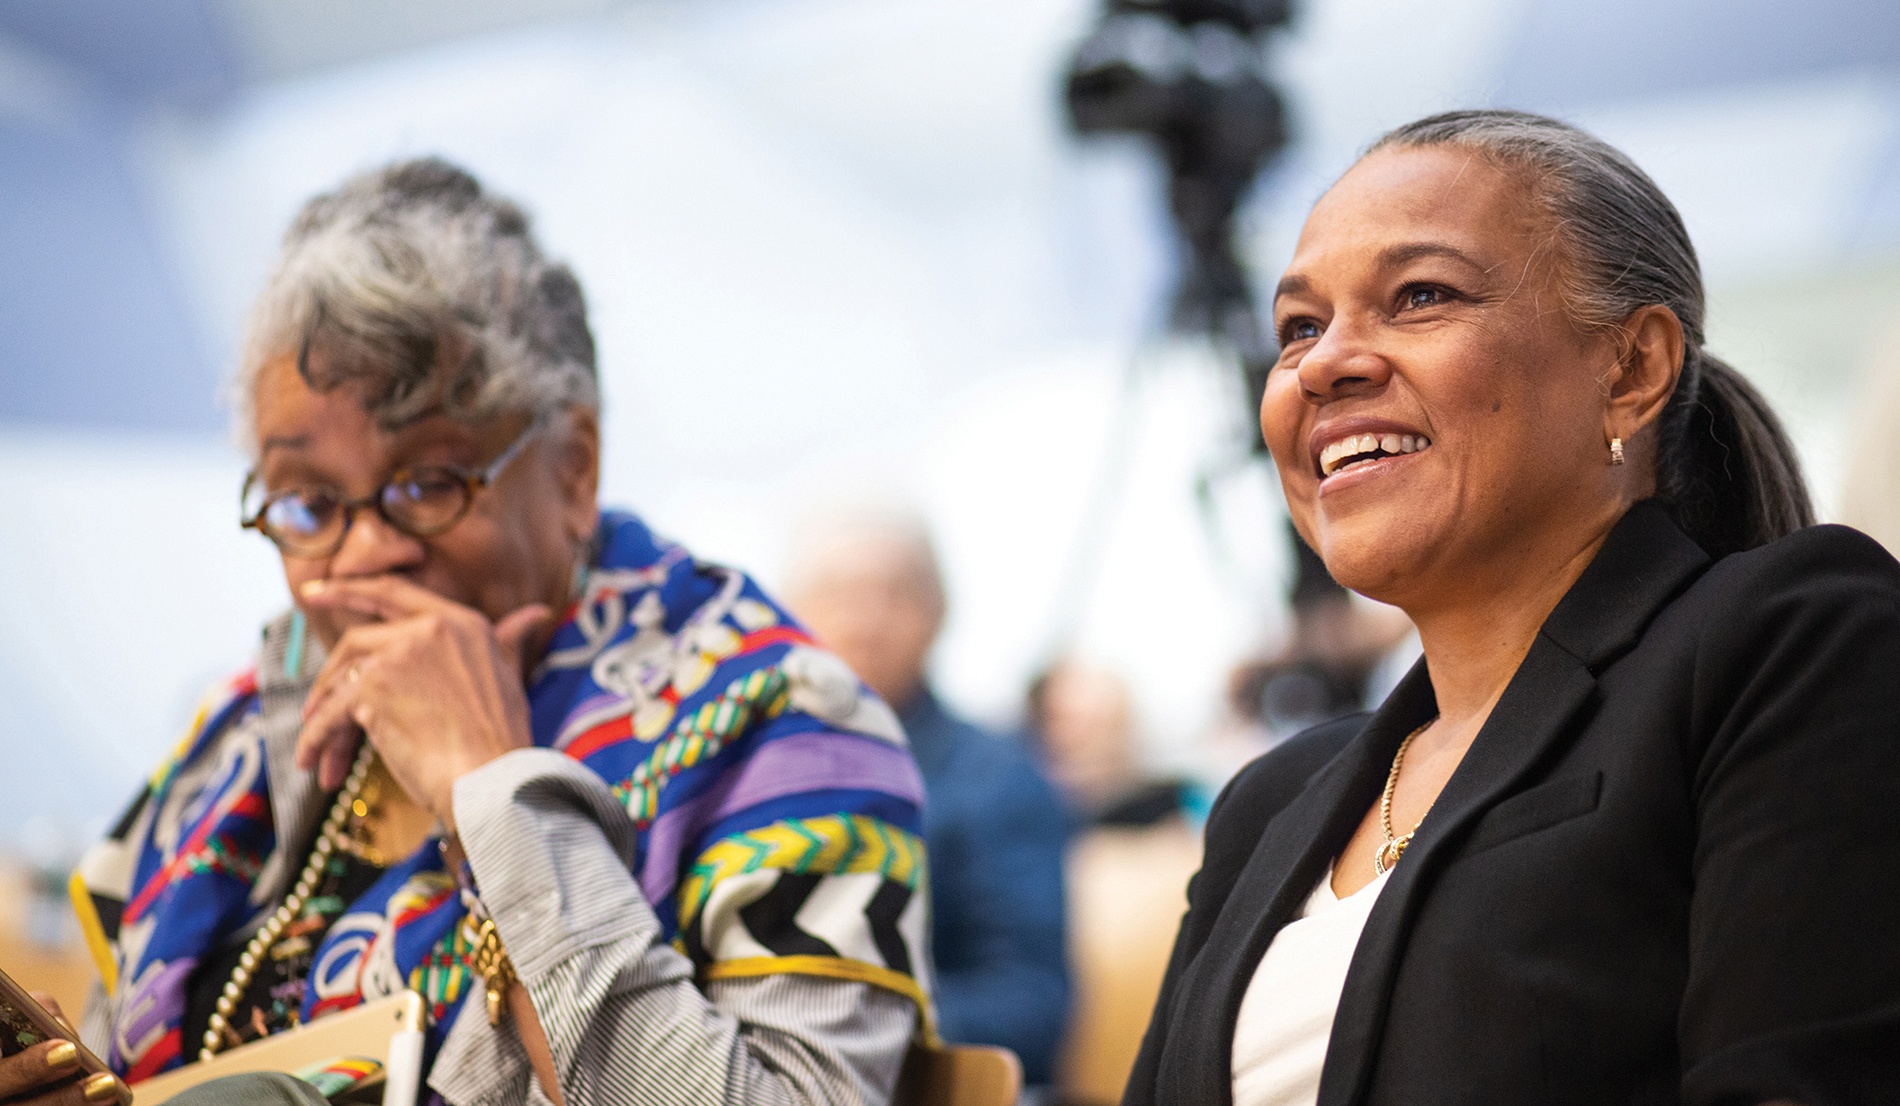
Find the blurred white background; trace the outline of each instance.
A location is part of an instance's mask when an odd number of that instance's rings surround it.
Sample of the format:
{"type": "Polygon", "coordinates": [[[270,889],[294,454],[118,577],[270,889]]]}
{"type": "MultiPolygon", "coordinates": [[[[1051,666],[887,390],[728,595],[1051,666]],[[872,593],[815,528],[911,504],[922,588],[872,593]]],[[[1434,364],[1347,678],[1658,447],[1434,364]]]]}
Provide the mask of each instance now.
{"type": "MultiPolygon", "coordinates": [[[[1232,372],[1189,343],[1142,344],[1172,265],[1155,165],[1134,145],[1080,145],[1065,134],[1057,83],[1068,52],[1098,14],[1089,0],[0,0],[0,750],[0,837],[91,834],[177,735],[201,690],[245,661],[262,621],[286,602],[269,546],[234,525],[243,458],[228,444],[216,390],[233,365],[242,319],[296,207],[348,174],[403,155],[445,154],[528,207],[550,252],[571,262],[590,297],[606,397],[606,495],[702,553],[775,578],[788,530],[811,503],[864,492],[913,498],[935,523],[951,578],[954,612],[936,664],[947,697],[979,716],[1008,720],[1045,649],[1093,487],[1110,462],[1125,471],[1083,595],[1079,644],[1132,677],[1153,756],[1178,759],[1214,718],[1227,668],[1282,629],[1277,492],[1257,468],[1221,481],[1218,549],[1193,500],[1195,474],[1231,453],[1242,422],[1232,372]]],[[[1448,0],[1426,7],[1375,0],[1308,0],[1273,49],[1293,113],[1295,145],[1263,178],[1248,217],[1249,262],[1270,283],[1316,194],[1382,129],[1439,108],[1498,103],[1556,112],[1595,129],[1646,166],[1684,211],[1714,290],[1711,344],[1764,386],[1795,430],[1824,509],[1836,503],[1852,445],[1854,397],[1900,322],[1900,7],[1849,0],[1448,0]]]]}

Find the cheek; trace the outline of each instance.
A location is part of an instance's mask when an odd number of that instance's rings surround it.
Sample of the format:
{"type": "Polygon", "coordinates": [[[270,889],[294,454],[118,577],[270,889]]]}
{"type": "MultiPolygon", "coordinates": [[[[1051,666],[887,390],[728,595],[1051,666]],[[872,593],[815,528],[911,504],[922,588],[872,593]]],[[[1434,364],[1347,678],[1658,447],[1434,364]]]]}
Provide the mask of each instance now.
{"type": "MultiPolygon", "coordinates": [[[[290,598],[302,610],[297,601],[304,585],[312,581],[325,578],[328,574],[328,562],[302,559],[281,558],[281,564],[290,598]]],[[[342,630],[335,616],[331,612],[306,610],[305,614],[308,629],[327,649],[333,647],[342,630]]]]}
{"type": "Polygon", "coordinates": [[[566,587],[574,569],[572,549],[566,539],[558,506],[535,495],[517,493],[492,497],[462,525],[436,541],[439,568],[451,579],[443,581],[444,595],[479,608],[493,620],[527,602],[550,599],[555,590],[566,587]]]}
{"type": "Polygon", "coordinates": [[[324,578],[327,574],[327,562],[283,557],[281,562],[286,582],[293,596],[300,594],[303,585],[311,581],[324,578]]]}
{"type": "Polygon", "coordinates": [[[1258,414],[1264,440],[1277,455],[1283,447],[1297,438],[1302,420],[1309,405],[1301,398],[1296,369],[1276,366],[1269,373],[1258,414]]]}
{"type": "Polygon", "coordinates": [[[1296,529],[1308,543],[1315,543],[1317,538],[1313,522],[1319,482],[1314,475],[1307,445],[1309,422],[1314,409],[1303,397],[1295,369],[1289,367],[1276,367],[1269,376],[1261,407],[1262,433],[1279,476],[1288,513],[1296,529]]]}
{"type": "Polygon", "coordinates": [[[1465,424],[1475,430],[1465,445],[1483,458],[1489,468],[1515,471],[1526,476],[1545,470],[1573,468],[1580,442],[1591,436],[1598,405],[1591,391],[1564,388],[1561,381],[1545,380],[1542,387],[1512,387],[1514,381],[1501,381],[1472,398],[1465,424]]]}
{"type": "Polygon", "coordinates": [[[1259,412],[1262,437],[1291,495],[1293,485],[1309,473],[1305,436],[1307,419],[1312,409],[1302,396],[1294,369],[1276,367],[1269,376],[1259,412]]]}
{"type": "Polygon", "coordinates": [[[518,526],[499,528],[479,550],[471,550],[460,569],[464,588],[472,595],[480,597],[475,605],[494,619],[523,604],[535,600],[550,587],[554,574],[572,570],[555,565],[555,555],[534,538],[537,532],[533,526],[518,526]]]}
{"type": "Polygon", "coordinates": [[[908,654],[917,654],[927,651],[931,644],[935,630],[934,622],[926,612],[915,612],[907,619],[904,639],[908,654]]]}

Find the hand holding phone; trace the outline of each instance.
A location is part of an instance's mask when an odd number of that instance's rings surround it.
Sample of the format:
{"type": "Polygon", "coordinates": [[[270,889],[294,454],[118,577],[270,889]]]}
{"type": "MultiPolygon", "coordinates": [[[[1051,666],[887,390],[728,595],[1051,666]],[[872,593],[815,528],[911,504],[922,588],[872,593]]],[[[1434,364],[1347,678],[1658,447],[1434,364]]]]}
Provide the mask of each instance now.
{"type": "Polygon", "coordinates": [[[130,1103],[130,1090],[95,1056],[81,1044],[50,997],[30,995],[0,969],[0,1101],[10,1106],[101,1106],[130,1103]]]}

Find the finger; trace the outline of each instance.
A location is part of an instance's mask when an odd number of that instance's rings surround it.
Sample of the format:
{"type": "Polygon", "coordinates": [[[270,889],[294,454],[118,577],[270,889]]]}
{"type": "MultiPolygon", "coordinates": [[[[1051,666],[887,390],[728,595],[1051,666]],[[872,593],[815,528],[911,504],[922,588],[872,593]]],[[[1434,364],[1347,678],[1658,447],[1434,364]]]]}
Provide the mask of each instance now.
{"type": "Polygon", "coordinates": [[[71,1041],[52,1040],[42,1042],[0,1061],[0,1099],[9,1099],[50,1083],[64,1079],[78,1071],[80,1065],[77,1047],[71,1041]]]}
{"type": "Polygon", "coordinates": [[[339,609],[388,620],[448,609],[465,610],[469,609],[406,579],[391,575],[309,581],[303,585],[299,596],[307,606],[326,609],[339,609]]]}
{"type": "Polygon", "coordinates": [[[321,786],[327,790],[339,786],[364,736],[344,707],[322,722],[323,728],[317,737],[304,739],[308,744],[300,744],[298,766],[307,771],[314,771],[321,786]]]}
{"type": "Polygon", "coordinates": [[[70,1032],[76,1033],[74,1026],[64,1013],[62,1008],[55,997],[48,992],[37,990],[33,990],[28,994],[66,1028],[70,1032]]]}
{"type": "Polygon", "coordinates": [[[86,1076],[70,1087],[62,1088],[54,1095],[34,1101],[33,1106],[100,1106],[129,1101],[130,1096],[127,1086],[110,1072],[98,1072],[86,1076]]]}
{"type": "Polygon", "coordinates": [[[302,708],[303,724],[296,747],[295,762],[300,769],[317,771],[320,784],[330,789],[341,784],[363,736],[355,716],[361,712],[366,677],[382,665],[389,646],[402,640],[405,630],[402,622],[353,627],[343,635],[324,663],[302,708]]]}
{"type": "Polygon", "coordinates": [[[303,709],[305,719],[312,715],[325,699],[359,681],[370,660],[400,635],[396,624],[380,623],[350,628],[340,637],[314,679],[303,709]]]}
{"type": "Polygon", "coordinates": [[[320,784],[327,789],[338,786],[363,737],[354,718],[360,698],[354,686],[340,689],[325,699],[305,720],[297,741],[295,762],[300,769],[317,771],[320,784]]]}
{"type": "Polygon", "coordinates": [[[349,693],[347,689],[335,689],[306,702],[304,715],[295,748],[295,764],[299,769],[308,770],[314,767],[329,744],[348,735],[337,732],[336,719],[348,717],[348,704],[340,701],[349,693]]]}
{"type": "Polygon", "coordinates": [[[30,1092],[23,1096],[6,1100],[6,1106],[111,1106],[132,1101],[129,1089],[111,1073],[100,1072],[74,1080],[69,1072],[59,1083],[30,1092]]]}
{"type": "Polygon", "coordinates": [[[351,768],[362,743],[367,738],[359,728],[354,739],[334,742],[325,749],[318,766],[318,778],[320,786],[325,790],[333,790],[342,786],[348,777],[351,768]]]}
{"type": "Polygon", "coordinates": [[[524,606],[506,615],[496,624],[495,631],[496,640],[506,656],[518,667],[523,666],[525,642],[534,632],[547,624],[553,617],[551,609],[545,604],[536,603],[524,606]]]}

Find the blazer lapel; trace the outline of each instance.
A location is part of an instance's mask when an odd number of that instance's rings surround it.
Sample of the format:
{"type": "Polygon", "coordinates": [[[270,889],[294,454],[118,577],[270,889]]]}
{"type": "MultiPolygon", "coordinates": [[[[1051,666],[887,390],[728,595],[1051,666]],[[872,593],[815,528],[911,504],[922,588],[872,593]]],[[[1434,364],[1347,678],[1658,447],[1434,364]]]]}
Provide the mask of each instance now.
{"type": "MultiPolygon", "coordinates": [[[[1638,504],[1620,521],[1595,559],[1549,617],[1479,734],[1428,814],[1370,914],[1355,951],[1333,1027],[1318,1097],[1322,1104],[1357,1104],[1366,1095],[1399,957],[1415,910],[1469,823],[1512,792],[1543,760],[1560,752],[1575,732],[1573,720],[1590,700],[1603,665],[1633,646],[1655,614],[1696,577],[1709,559],[1653,501],[1638,504]]],[[[1394,739],[1379,767],[1381,782],[1396,746],[1394,739]]],[[[1354,826],[1367,808],[1362,803],[1349,811],[1354,826]]],[[[1326,855],[1332,856],[1345,843],[1342,837],[1326,855]]]]}
{"type": "Polygon", "coordinates": [[[1301,793],[1268,822],[1255,849],[1230,891],[1207,939],[1176,990],[1175,1024],[1207,1024],[1210,1014],[1218,1032],[1170,1035],[1162,1061],[1162,1101],[1230,1104],[1233,1035],[1241,1002],[1258,963],[1276,933],[1291,919],[1380,792],[1399,741],[1436,711],[1429,680],[1422,662],[1409,673],[1358,737],[1313,777],[1301,793]]]}
{"type": "Polygon", "coordinates": [[[1566,724],[1591,695],[1596,683],[1588,670],[1558,648],[1540,639],[1533,647],[1464,758],[1431,809],[1376,902],[1358,942],[1334,1022],[1317,1099],[1324,1105],[1361,1102],[1383,1028],[1392,982],[1412,915],[1450,849],[1444,848],[1471,821],[1505,795],[1567,732],[1566,724]]]}

